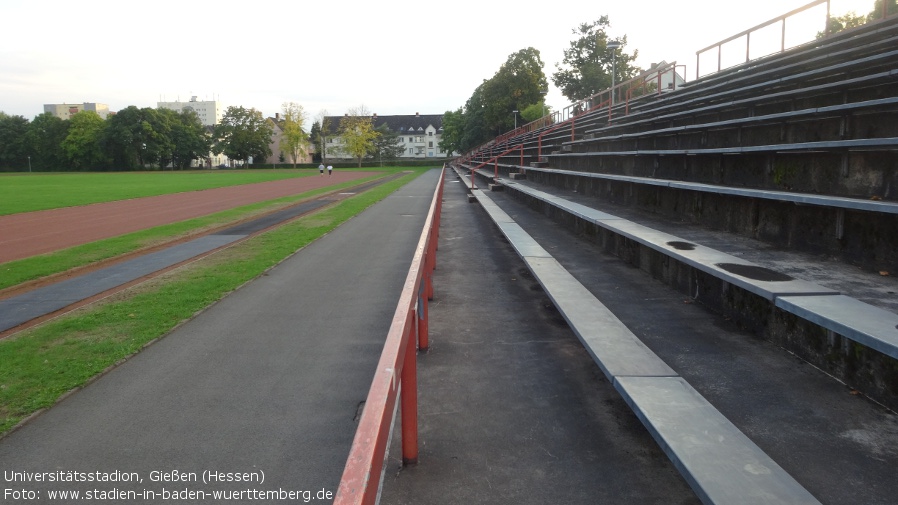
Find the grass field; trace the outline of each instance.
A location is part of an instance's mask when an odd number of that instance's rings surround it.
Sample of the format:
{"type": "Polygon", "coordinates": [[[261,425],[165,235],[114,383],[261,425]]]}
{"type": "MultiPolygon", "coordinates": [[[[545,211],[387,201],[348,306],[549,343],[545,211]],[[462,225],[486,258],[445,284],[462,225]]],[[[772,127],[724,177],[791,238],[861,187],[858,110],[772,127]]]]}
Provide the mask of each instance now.
{"type": "Polygon", "coordinates": [[[330,231],[424,172],[423,169],[340,202],[335,205],[260,235],[98,303],[0,341],[0,409],[0,434],[6,432],[22,419],[36,411],[52,405],[64,393],[83,384],[112,365],[137,352],[148,342],[165,334],[178,324],[308,244],[330,231]]]}
{"type": "MultiPolygon", "coordinates": [[[[81,245],[37,256],[0,264],[0,290],[12,287],[28,281],[32,281],[156,245],[196,234],[206,229],[218,227],[237,221],[275,210],[284,206],[331,191],[353,186],[377,178],[373,176],[295,195],[239,207],[205,216],[165,225],[81,245]]],[[[387,172],[394,172],[400,169],[386,169],[387,172]]]]}
{"type": "Polygon", "coordinates": [[[317,175],[317,170],[246,170],[242,171],[222,170],[159,172],[16,174],[0,176],[0,215],[34,211],[174,193],[317,175]]]}

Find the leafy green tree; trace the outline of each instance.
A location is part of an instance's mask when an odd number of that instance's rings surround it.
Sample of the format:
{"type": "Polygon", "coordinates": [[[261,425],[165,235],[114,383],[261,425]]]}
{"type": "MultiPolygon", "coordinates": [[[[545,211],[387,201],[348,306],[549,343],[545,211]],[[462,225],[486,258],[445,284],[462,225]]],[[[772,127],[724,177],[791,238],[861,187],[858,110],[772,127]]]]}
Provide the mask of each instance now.
{"type": "Polygon", "coordinates": [[[385,123],[375,129],[378,134],[374,141],[374,147],[373,151],[375,158],[381,161],[386,160],[390,161],[399,158],[402,154],[405,148],[398,134],[390,129],[388,125],[385,123]]]}
{"type": "Polygon", "coordinates": [[[319,146],[323,146],[323,138],[321,124],[317,119],[311,126],[309,137],[310,136],[310,144],[316,147],[311,160],[315,163],[319,163],[323,161],[323,155],[324,149],[319,146]]]}
{"type": "Polygon", "coordinates": [[[273,135],[273,128],[270,122],[264,118],[261,112],[253,108],[247,109],[241,106],[230,106],[226,111],[221,121],[214,129],[214,140],[213,151],[217,153],[224,153],[228,158],[248,162],[249,158],[264,159],[271,155],[270,143],[273,135]]]}
{"type": "MultiPolygon", "coordinates": [[[[572,32],[577,37],[564,52],[562,64],[556,64],[557,71],[552,75],[553,83],[562,91],[563,95],[573,101],[579,101],[611,87],[612,60],[613,50],[606,48],[609,41],[606,29],[610,27],[609,17],[606,15],[591,23],[584,23],[572,32]]],[[[620,40],[622,47],[614,55],[615,82],[620,83],[636,75],[639,69],[631,64],[638,56],[636,49],[631,56],[622,50],[626,45],[626,35],[620,40]]]]}
{"type": "Polygon", "coordinates": [[[30,155],[26,141],[26,137],[29,127],[29,121],[24,117],[19,115],[11,116],[0,111],[0,168],[5,169],[28,169],[28,156],[30,155]]]}
{"type": "Polygon", "coordinates": [[[460,108],[455,111],[446,111],[443,115],[442,121],[443,131],[439,145],[440,149],[447,153],[458,152],[463,152],[462,140],[465,127],[465,116],[463,108],[460,108]]]}
{"type": "Polygon", "coordinates": [[[482,91],[483,99],[483,121],[491,137],[513,129],[515,119],[512,110],[523,110],[528,105],[538,102],[548,85],[543,70],[543,64],[538,50],[528,47],[510,55],[493,77],[484,83],[482,91]]]}
{"type": "Polygon", "coordinates": [[[139,108],[135,106],[129,106],[109,118],[103,144],[111,155],[115,167],[123,170],[145,169],[149,163],[163,166],[169,162],[174,148],[171,138],[171,120],[174,115],[151,108],[139,108]]]}
{"type": "Polygon", "coordinates": [[[489,81],[484,81],[474,92],[465,104],[464,125],[464,130],[461,143],[461,152],[470,150],[484,143],[493,137],[487,129],[485,119],[485,107],[483,88],[489,81]]]}
{"type": "Polygon", "coordinates": [[[342,150],[358,160],[358,166],[361,167],[362,158],[374,152],[374,140],[380,135],[373,126],[372,118],[370,113],[364,105],[349,110],[348,114],[341,119],[338,129],[338,134],[341,138],[342,150]]]}
{"type": "Polygon", "coordinates": [[[173,168],[185,169],[189,168],[193,160],[201,160],[209,156],[211,149],[211,137],[197,114],[194,110],[187,109],[177,112],[166,109],[157,109],[159,114],[166,117],[169,125],[169,134],[171,149],[169,160],[173,168]]]}
{"type": "Polygon", "coordinates": [[[106,125],[105,121],[94,111],[81,111],[72,116],[69,120],[70,124],[66,138],[62,141],[62,147],[71,165],[77,170],[90,170],[103,168],[108,166],[108,159],[105,152],[101,147],[101,143],[106,125]]]}
{"type": "Polygon", "coordinates": [[[898,13],[898,0],[875,0],[873,8],[867,17],[867,21],[875,21],[883,18],[883,2],[887,2],[885,6],[887,11],[886,14],[890,17],[898,13]]]}
{"type": "Polygon", "coordinates": [[[526,107],[520,111],[521,117],[525,123],[535,121],[551,113],[551,107],[547,106],[544,100],[540,100],[540,101],[526,107]]]}
{"type": "Polygon", "coordinates": [[[314,124],[310,133],[311,143],[315,146],[316,154],[313,160],[323,163],[327,156],[327,137],[332,135],[332,130],[335,126],[329,117],[326,109],[321,109],[316,117],[316,122],[318,126],[317,131],[314,124]]]}
{"type": "Polygon", "coordinates": [[[282,105],[284,118],[282,127],[283,135],[279,146],[283,153],[287,153],[291,158],[295,169],[298,159],[305,157],[307,153],[306,151],[309,141],[309,136],[304,130],[304,124],[306,120],[306,115],[302,106],[294,102],[286,102],[282,105]]]}
{"type": "Polygon", "coordinates": [[[48,171],[52,170],[59,171],[68,169],[68,160],[65,152],[62,147],[62,142],[67,136],[70,123],[48,112],[38,115],[30,124],[26,136],[26,143],[32,155],[31,163],[35,171],[48,171]]]}

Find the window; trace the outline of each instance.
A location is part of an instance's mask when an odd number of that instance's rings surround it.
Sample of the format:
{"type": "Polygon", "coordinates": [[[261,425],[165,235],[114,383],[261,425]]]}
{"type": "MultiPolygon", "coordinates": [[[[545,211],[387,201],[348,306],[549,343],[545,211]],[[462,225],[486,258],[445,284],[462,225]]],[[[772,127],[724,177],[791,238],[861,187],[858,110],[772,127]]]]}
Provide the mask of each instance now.
{"type": "Polygon", "coordinates": [[[413,138],[411,137],[410,136],[408,141],[410,142],[413,142],[413,138]]]}
{"type": "Polygon", "coordinates": [[[433,136],[433,132],[432,131],[428,131],[427,134],[427,135],[432,137],[433,136]]]}
{"type": "Polygon", "coordinates": [[[428,141],[428,146],[429,148],[433,148],[433,143],[431,140],[429,143],[428,141]]]}

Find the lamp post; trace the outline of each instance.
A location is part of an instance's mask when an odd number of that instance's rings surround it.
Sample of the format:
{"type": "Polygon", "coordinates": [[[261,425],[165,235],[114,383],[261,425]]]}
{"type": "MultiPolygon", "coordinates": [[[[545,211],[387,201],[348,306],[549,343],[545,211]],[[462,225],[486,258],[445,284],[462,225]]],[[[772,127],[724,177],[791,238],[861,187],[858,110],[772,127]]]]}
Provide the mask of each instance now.
{"type": "Polygon", "coordinates": [[[31,157],[30,155],[26,158],[28,158],[28,163],[29,173],[32,172],[31,161],[31,157]]]}
{"type": "Polygon", "coordinates": [[[515,131],[517,128],[517,116],[519,112],[518,110],[513,110],[515,121],[515,131]]]}
{"type": "Polygon", "coordinates": [[[606,48],[612,51],[612,77],[611,89],[610,106],[613,107],[614,105],[614,94],[616,67],[616,50],[621,47],[621,43],[616,40],[611,40],[606,43],[606,48]]]}

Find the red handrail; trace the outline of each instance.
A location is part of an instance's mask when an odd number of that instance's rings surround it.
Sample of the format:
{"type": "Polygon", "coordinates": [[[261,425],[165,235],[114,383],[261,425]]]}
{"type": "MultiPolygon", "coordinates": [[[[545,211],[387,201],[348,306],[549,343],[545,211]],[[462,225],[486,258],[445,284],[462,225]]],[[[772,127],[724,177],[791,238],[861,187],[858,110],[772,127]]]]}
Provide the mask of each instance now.
{"type": "MultiPolygon", "coordinates": [[[[575,124],[577,116],[573,116],[568,120],[558,123],[552,127],[540,133],[538,137],[538,160],[541,159],[542,139],[546,134],[556,130],[568,122],[571,122],[571,140],[575,140],[575,124]]],[[[609,99],[596,105],[580,114],[581,115],[587,114],[605,106],[609,106],[609,115],[610,113],[610,97],[609,99]]]]}
{"type": "Polygon", "coordinates": [[[417,409],[416,341],[420,349],[424,350],[428,347],[427,324],[427,300],[432,298],[432,272],[434,268],[440,218],[445,169],[444,165],[400,298],[367,398],[334,502],[340,505],[371,505],[376,502],[380,487],[384,461],[397,397],[401,394],[401,419],[403,464],[415,464],[418,456],[417,409]]]}
{"type": "Polygon", "coordinates": [[[475,178],[475,171],[485,165],[491,162],[495,162],[495,171],[494,178],[497,179],[498,177],[498,159],[508,153],[516,150],[520,149],[521,153],[521,157],[520,166],[523,166],[523,151],[524,145],[520,144],[507,150],[470,169],[471,173],[471,189],[476,189],[474,180],[475,178]]]}
{"type": "Polygon", "coordinates": [[[718,65],[717,72],[721,71],[722,59],[722,46],[727,43],[738,39],[744,36],[746,39],[746,63],[750,61],[750,42],[752,33],[778,22],[782,23],[781,52],[785,52],[785,35],[786,19],[790,17],[822,4],[826,3],[826,15],[825,26],[823,32],[825,36],[829,36],[830,12],[831,7],[830,0],[814,0],[809,3],[780,16],[774,18],[737,34],[710,45],[696,52],[696,79],[700,78],[700,60],[701,54],[715,48],[718,50],[718,65]]]}

